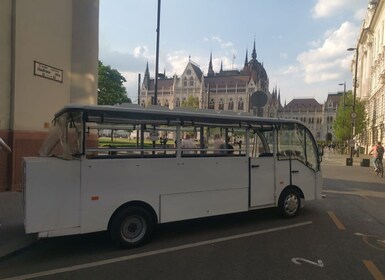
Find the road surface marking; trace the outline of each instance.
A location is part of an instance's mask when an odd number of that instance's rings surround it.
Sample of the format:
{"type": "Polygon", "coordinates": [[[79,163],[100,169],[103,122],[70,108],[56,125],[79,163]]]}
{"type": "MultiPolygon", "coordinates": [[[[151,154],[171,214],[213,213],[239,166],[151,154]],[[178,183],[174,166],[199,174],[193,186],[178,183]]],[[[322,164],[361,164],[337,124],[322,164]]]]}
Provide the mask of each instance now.
{"type": "Polygon", "coordinates": [[[301,265],[301,262],[305,262],[316,266],[323,267],[324,267],[323,261],[321,260],[317,260],[317,262],[312,261],[302,258],[292,258],[292,262],[298,265],[301,265]]]}
{"type": "Polygon", "coordinates": [[[375,280],[385,280],[385,277],[372,261],[368,260],[363,260],[363,262],[366,267],[369,271],[375,280]]]}
{"type": "Polygon", "coordinates": [[[238,239],[248,237],[269,233],[280,231],[312,224],[312,221],[309,221],[300,223],[268,229],[252,232],[225,237],[198,242],[157,250],[126,256],[103,260],[84,264],[43,271],[36,273],[21,275],[9,278],[4,278],[0,280],[21,280],[30,279],[38,277],[42,277],[61,273],[74,271],[84,269],[116,263],[124,261],[146,257],[161,254],[178,251],[205,245],[210,245],[216,243],[238,239]]]}
{"type": "Polygon", "coordinates": [[[368,235],[360,233],[355,233],[356,236],[360,236],[365,243],[371,247],[378,250],[385,251],[385,240],[381,237],[376,236],[372,235],[368,235]]]}
{"type": "Polygon", "coordinates": [[[385,198],[385,192],[373,191],[358,189],[350,191],[343,191],[331,190],[323,189],[323,193],[345,194],[350,195],[354,195],[370,197],[383,198],[385,198]]]}
{"type": "Polygon", "coordinates": [[[337,228],[341,230],[345,230],[346,229],[344,225],[342,223],[332,211],[328,211],[328,214],[333,221],[337,227],[337,228]]]}

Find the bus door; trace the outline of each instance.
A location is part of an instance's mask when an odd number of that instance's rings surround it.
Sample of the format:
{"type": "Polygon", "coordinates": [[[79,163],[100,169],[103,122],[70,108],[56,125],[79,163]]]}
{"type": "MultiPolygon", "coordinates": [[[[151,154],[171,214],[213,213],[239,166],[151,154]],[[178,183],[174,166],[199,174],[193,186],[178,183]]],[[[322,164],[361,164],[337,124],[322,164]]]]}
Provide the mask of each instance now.
{"type": "Polygon", "coordinates": [[[255,130],[250,140],[250,203],[249,207],[257,207],[267,205],[274,204],[275,200],[275,160],[273,154],[274,131],[272,129],[267,131],[255,130]]]}
{"type": "Polygon", "coordinates": [[[314,199],[316,194],[317,172],[319,170],[316,146],[310,132],[303,126],[299,124],[283,124],[278,128],[277,147],[277,159],[276,166],[277,172],[276,176],[277,182],[277,190],[279,195],[281,190],[287,186],[292,185],[299,187],[303,192],[307,200],[308,199],[314,199]]]}

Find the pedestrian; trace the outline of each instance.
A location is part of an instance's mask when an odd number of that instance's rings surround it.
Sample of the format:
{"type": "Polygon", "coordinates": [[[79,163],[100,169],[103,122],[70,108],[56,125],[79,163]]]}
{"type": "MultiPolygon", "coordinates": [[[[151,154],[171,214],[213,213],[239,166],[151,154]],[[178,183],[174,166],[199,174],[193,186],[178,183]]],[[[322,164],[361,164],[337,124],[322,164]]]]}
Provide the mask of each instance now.
{"type": "Polygon", "coordinates": [[[370,155],[373,154],[373,162],[375,170],[376,172],[378,168],[377,162],[379,161],[377,160],[382,160],[384,152],[384,148],[381,143],[380,141],[375,145],[374,145],[369,153],[370,155]]]}
{"type": "Polygon", "coordinates": [[[196,146],[190,134],[186,134],[185,138],[181,140],[181,148],[186,150],[181,153],[185,154],[193,154],[197,152],[193,150],[196,149],[196,146]]]}
{"type": "Polygon", "coordinates": [[[214,139],[214,154],[221,154],[221,147],[224,143],[224,142],[219,134],[215,134],[214,139]]]}
{"type": "Polygon", "coordinates": [[[230,141],[230,137],[227,137],[227,142],[220,145],[219,148],[221,150],[221,154],[233,154],[234,150],[234,148],[231,144],[230,141]]]}
{"type": "Polygon", "coordinates": [[[356,157],[360,157],[359,156],[360,145],[358,141],[356,141],[354,148],[354,155],[356,155],[356,157]]]}

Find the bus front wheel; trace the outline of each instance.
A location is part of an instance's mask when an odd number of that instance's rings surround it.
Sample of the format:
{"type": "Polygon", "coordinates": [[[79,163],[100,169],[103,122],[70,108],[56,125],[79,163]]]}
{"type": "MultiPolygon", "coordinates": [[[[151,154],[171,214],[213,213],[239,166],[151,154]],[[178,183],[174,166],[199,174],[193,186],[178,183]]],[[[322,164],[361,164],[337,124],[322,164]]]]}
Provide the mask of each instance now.
{"type": "Polygon", "coordinates": [[[282,216],[286,218],[290,218],[296,216],[301,206],[301,200],[299,194],[295,189],[291,188],[289,188],[284,191],[281,195],[279,201],[278,207],[280,212],[282,216]]]}
{"type": "Polygon", "coordinates": [[[153,222],[151,217],[149,213],[144,209],[140,207],[132,206],[123,209],[118,212],[111,222],[110,233],[112,239],[116,245],[122,248],[132,248],[137,247],[145,243],[149,238],[153,230],[153,222]]]}

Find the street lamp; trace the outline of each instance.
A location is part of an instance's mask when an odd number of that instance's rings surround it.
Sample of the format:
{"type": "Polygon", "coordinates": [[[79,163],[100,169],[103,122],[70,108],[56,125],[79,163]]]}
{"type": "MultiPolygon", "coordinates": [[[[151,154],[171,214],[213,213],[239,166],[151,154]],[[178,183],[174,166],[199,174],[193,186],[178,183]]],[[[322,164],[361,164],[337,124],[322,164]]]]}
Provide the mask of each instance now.
{"type": "MultiPolygon", "coordinates": [[[[356,114],[355,110],[356,96],[357,84],[358,62],[359,50],[358,46],[355,48],[348,48],[347,51],[355,51],[355,69],[353,87],[353,100],[352,111],[351,115],[352,123],[351,138],[353,139],[355,132],[355,124],[356,114]]],[[[350,154],[350,162],[352,165],[353,161],[353,151],[354,147],[351,147],[350,154]]]]}
{"type": "Polygon", "coordinates": [[[345,108],[345,102],[346,88],[346,81],[343,83],[339,83],[338,85],[342,86],[343,85],[344,86],[343,95],[343,108],[345,108]]]}
{"type": "Polygon", "coordinates": [[[160,30],[160,20],[161,4],[161,0],[158,0],[157,20],[157,27],[156,32],[157,36],[156,39],[156,53],[155,70],[154,89],[154,94],[153,105],[157,105],[158,84],[158,80],[159,56],[159,50],[160,30]]]}

